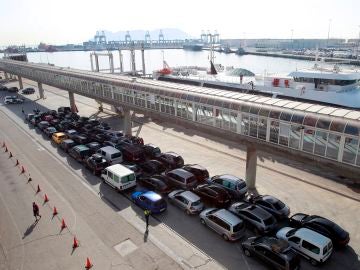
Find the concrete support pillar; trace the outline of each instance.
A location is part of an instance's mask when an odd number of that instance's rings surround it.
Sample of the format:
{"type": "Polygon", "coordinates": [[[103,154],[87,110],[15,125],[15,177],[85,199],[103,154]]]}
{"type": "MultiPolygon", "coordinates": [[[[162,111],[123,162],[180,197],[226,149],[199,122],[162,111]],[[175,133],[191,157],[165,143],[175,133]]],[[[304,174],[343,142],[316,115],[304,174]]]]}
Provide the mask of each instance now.
{"type": "Polygon", "coordinates": [[[144,48],[141,49],[142,59],[142,63],[143,75],[145,76],[146,75],[145,66],[145,61],[144,48]]]}
{"type": "Polygon", "coordinates": [[[111,54],[109,54],[109,58],[110,72],[111,73],[113,74],[114,72],[114,66],[113,55],[111,54]]]}
{"type": "Polygon", "coordinates": [[[120,73],[124,72],[123,71],[123,56],[121,52],[121,50],[119,50],[119,54],[120,68],[120,73]]]}
{"type": "Polygon", "coordinates": [[[21,76],[18,76],[19,88],[22,89],[23,89],[23,85],[22,78],[21,76]]]}
{"type": "Polygon", "coordinates": [[[97,54],[93,55],[95,56],[95,71],[98,72],[99,72],[99,62],[98,55],[97,54]]]}
{"type": "Polygon", "coordinates": [[[8,72],[7,74],[5,71],[4,75],[6,80],[9,80],[8,72]]]}
{"type": "Polygon", "coordinates": [[[68,90],[70,105],[71,110],[73,113],[77,113],[78,112],[77,108],[75,104],[75,100],[74,93],[69,91],[68,90]]]}
{"type": "Polygon", "coordinates": [[[39,97],[42,99],[44,99],[44,92],[43,87],[41,82],[38,82],[39,97]]]}
{"type": "Polygon", "coordinates": [[[103,105],[101,101],[97,100],[94,100],[98,103],[99,107],[98,108],[99,112],[103,112],[103,105]]]}
{"type": "Polygon", "coordinates": [[[124,134],[128,136],[132,136],[132,122],[131,120],[130,109],[124,108],[123,111],[123,130],[124,134]]]}
{"type": "Polygon", "coordinates": [[[255,189],[256,176],[257,164],[257,151],[255,147],[256,146],[250,145],[248,146],[247,147],[246,169],[246,182],[249,189],[255,189]]]}
{"type": "Polygon", "coordinates": [[[90,57],[91,69],[92,73],[94,70],[93,59],[93,55],[94,54],[90,53],[90,57]]]}
{"type": "Polygon", "coordinates": [[[133,47],[130,51],[130,57],[131,71],[133,76],[137,75],[136,74],[136,70],[135,57],[135,50],[133,47]]]}

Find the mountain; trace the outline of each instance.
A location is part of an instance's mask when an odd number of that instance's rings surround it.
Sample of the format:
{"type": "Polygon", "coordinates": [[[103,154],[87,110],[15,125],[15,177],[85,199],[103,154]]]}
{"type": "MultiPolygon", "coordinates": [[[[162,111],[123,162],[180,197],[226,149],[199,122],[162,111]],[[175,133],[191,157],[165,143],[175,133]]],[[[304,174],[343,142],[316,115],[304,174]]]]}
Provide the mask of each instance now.
{"type": "MultiPolygon", "coordinates": [[[[193,38],[189,34],[181,30],[174,28],[163,28],[162,31],[165,40],[184,39],[193,38]]],[[[114,41],[125,40],[126,31],[111,32],[111,31],[104,30],[107,41],[114,41]]],[[[145,38],[146,30],[131,30],[129,32],[132,40],[144,40],[145,38]]],[[[149,31],[151,40],[158,40],[159,38],[160,29],[154,29],[156,30],[149,31]]]]}

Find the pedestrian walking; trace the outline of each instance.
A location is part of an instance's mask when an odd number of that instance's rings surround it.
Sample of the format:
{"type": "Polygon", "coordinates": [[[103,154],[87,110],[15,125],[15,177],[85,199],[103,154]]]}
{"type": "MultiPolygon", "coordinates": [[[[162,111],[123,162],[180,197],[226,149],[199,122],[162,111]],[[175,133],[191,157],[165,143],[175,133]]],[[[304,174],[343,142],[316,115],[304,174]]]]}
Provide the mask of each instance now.
{"type": "Polygon", "coordinates": [[[38,217],[39,217],[40,220],[41,216],[39,213],[39,209],[38,205],[34,202],[33,203],[33,214],[36,219],[37,222],[38,220],[37,216],[38,217]]]}
{"type": "Polygon", "coordinates": [[[146,231],[148,231],[149,221],[149,217],[151,213],[151,211],[147,209],[145,209],[144,212],[146,224],[146,231]]]}
{"type": "Polygon", "coordinates": [[[22,106],[22,114],[25,114],[24,108],[22,106]]]}

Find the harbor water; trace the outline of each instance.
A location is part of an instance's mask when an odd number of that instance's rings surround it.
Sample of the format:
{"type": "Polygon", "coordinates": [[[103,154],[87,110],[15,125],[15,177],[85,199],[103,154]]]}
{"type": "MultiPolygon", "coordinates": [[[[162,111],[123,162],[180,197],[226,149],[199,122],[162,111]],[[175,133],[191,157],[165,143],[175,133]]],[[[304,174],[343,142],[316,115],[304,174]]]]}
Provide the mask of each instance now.
{"type": "MultiPolygon", "coordinates": [[[[256,74],[263,74],[264,72],[273,73],[288,73],[297,69],[309,68],[313,66],[314,62],[309,61],[261,56],[251,55],[245,55],[241,56],[234,54],[228,54],[215,52],[215,63],[220,64],[226,67],[231,65],[235,68],[242,68],[247,69],[256,74]]],[[[209,67],[209,51],[188,51],[180,49],[171,49],[167,50],[145,50],[145,68],[147,74],[151,74],[154,70],[160,70],[163,66],[163,59],[168,63],[170,67],[187,66],[209,67]]],[[[27,53],[29,62],[40,63],[53,64],[57,66],[74,68],[87,70],[91,70],[90,57],[90,51],[68,51],[64,52],[43,52],[27,53]]],[[[125,71],[130,71],[130,55],[129,51],[122,51],[123,57],[123,66],[125,71]]],[[[105,69],[109,69],[109,62],[107,57],[103,56],[99,58],[100,71],[105,72],[109,72],[105,69]]],[[[141,55],[140,51],[136,51],[136,70],[142,70],[141,55]]],[[[120,64],[118,51],[112,51],[114,58],[114,64],[118,73],[120,64]]],[[[0,57],[4,56],[0,53],[0,57]]]]}

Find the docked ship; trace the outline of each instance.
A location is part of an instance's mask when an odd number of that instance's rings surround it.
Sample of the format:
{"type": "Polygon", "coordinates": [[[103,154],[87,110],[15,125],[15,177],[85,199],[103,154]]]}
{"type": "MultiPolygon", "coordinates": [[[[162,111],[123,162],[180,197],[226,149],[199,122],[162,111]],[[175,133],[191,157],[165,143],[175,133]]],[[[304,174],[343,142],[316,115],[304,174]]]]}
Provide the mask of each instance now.
{"type": "Polygon", "coordinates": [[[297,70],[284,75],[270,74],[256,75],[244,69],[225,68],[223,72],[219,72],[211,62],[211,69],[207,71],[190,69],[184,72],[174,69],[166,74],[159,72],[153,73],[158,80],[172,81],[180,83],[195,85],[212,88],[224,89],[234,91],[259,94],[276,98],[283,98],[322,104],[356,109],[360,109],[360,71],[340,69],[337,64],[332,68],[325,68],[321,67],[316,64],[312,69],[297,70]]]}
{"type": "Polygon", "coordinates": [[[186,43],[183,45],[183,49],[186,50],[197,51],[201,51],[203,48],[203,44],[197,43],[186,43]]]}

